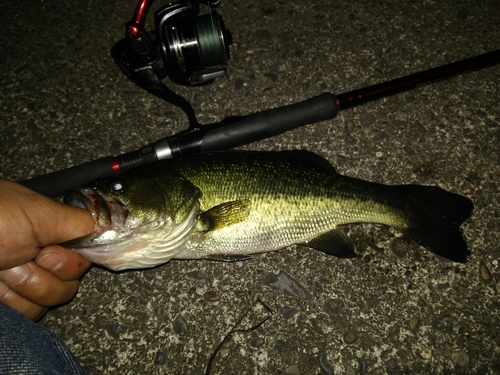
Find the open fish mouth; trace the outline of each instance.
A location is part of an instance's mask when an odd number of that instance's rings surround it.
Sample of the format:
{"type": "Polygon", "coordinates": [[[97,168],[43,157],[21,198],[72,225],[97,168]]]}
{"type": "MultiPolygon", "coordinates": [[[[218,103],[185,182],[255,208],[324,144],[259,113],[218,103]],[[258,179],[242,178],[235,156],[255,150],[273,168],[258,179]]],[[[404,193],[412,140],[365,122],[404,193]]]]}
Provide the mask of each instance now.
{"type": "Polygon", "coordinates": [[[125,231],[125,221],[127,216],[127,212],[124,206],[118,201],[108,197],[97,189],[86,187],[78,190],[73,190],[64,194],[63,199],[64,203],[73,206],[85,209],[90,213],[96,225],[94,232],[90,235],[78,239],[71,245],[86,245],[98,238],[104,233],[111,231],[117,235],[123,235],[125,231]]]}

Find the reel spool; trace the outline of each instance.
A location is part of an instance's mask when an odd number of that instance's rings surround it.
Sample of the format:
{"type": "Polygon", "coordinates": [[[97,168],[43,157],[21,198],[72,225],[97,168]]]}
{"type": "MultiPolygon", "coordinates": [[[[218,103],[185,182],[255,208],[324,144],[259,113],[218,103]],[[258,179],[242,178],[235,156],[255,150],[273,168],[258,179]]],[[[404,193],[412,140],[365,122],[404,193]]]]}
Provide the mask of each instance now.
{"type": "Polygon", "coordinates": [[[188,116],[190,125],[188,130],[199,127],[192,105],[183,98],[167,87],[161,80],[168,76],[174,83],[190,86],[206,84],[227,74],[227,62],[230,56],[228,47],[233,43],[230,31],[226,29],[222,18],[214,9],[221,1],[196,1],[180,0],[157,10],[155,17],[155,31],[146,31],[144,27],[147,13],[151,0],[139,0],[133,19],[126,25],[126,36],[114,45],[111,50],[111,55],[119,67],[133,82],[154,95],[182,109],[188,116]],[[200,15],[200,3],[206,5],[208,12],[200,15]]]}

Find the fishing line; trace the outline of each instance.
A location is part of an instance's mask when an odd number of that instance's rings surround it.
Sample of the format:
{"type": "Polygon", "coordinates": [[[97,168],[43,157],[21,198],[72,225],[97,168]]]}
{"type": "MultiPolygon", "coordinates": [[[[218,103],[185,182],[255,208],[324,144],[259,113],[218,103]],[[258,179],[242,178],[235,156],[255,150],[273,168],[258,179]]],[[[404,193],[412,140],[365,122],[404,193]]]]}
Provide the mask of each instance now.
{"type": "Polygon", "coordinates": [[[259,298],[257,298],[245,313],[236,323],[233,328],[224,338],[216,348],[212,354],[207,365],[206,375],[210,375],[212,369],[217,355],[220,351],[224,345],[234,334],[238,332],[249,333],[255,330],[261,326],[273,315],[273,311],[259,298]],[[270,315],[267,316],[258,323],[254,325],[249,328],[243,329],[244,328],[238,329],[237,328],[248,315],[259,303],[270,315]]]}

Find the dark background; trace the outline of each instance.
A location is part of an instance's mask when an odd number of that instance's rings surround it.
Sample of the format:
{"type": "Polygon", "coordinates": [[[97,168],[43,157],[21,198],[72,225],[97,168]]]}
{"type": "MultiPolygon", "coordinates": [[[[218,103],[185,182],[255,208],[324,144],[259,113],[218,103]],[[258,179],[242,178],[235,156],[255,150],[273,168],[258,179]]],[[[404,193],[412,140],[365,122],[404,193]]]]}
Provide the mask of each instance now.
{"type": "MultiPolygon", "coordinates": [[[[389,184],[414,183],[439,186],[473,199],[476,211],[463,228],[473,256],[465,265],[442,261],[383,225],[351,225],[349,235],[356,242],[359,258],[342,260],[300,246],[262,255],[246,262],[174,261],[153,270],[115,273],[95,267],[84,277],[79,293],[70,304],[50,312],[41,322],[63,338],[90,374],[203,374],[214,350],[243,315],[242,329],[258,323],[267,314],[252,303],[258,298],[272,310],[271,318],[256,330],[234,334],[220,349],[212,374],[445,374],[452,373],[493,374],[499,372],[500,323],[497,279],[499,271],[500,108],[499,83],[500,67],[496,66],[342,112],[333,120],[308,126],[243,148],[255,150],[307,149],[328,158],[341,174],[389,184]]],[[[500,48],[500,4],[497,0],[455,1],[227,1],[218,8],[234,38],[228,76],[204,87],[188,88],[167,83],[193,104],[201,123],[216,122],[229,115],[242,115],[307,99],[323,92],[341,93],[500,48]]],[[[182,112],[133,85],[115,66],[108,51],[123,36],[125,23],[132,17],[136,0],[47,1],[8,1],[0,4],[1,36],[0,48],[1,118],[0,127],[0,177],[16,181],[105,156],[120,154],[183,130],[188,125],[182,112]]],[[[157,0],[150,13],[163,4],[157,0]]]]}

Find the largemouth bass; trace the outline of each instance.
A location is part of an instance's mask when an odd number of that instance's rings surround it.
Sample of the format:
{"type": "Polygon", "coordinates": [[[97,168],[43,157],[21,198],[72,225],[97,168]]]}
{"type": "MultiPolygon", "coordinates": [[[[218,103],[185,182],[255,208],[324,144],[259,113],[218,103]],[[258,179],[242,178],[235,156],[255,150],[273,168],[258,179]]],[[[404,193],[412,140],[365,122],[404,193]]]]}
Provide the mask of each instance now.
{"type": "Polygon", "coordinates": [[[305,151],[259,152],[237,152],[224,152],[153,162],[112,179],[97,180],[88,186],[65,194],[65,203],[87,208],[96,222],[96,230],[91,236],[79,239],[70,246],[89,260],[113,270],[147,268],[165,263],[172,259],[197,259],[202,258],[226,260],[243,259],[251,254],[272,251],[296,244],[302,244],[338,257],[351,257],[356,256],[353,245],[339,226],[343,224],[369,222],[388,225],[435,253],[456,262],[465,262],[470,254],[459,226],[471,215],[473,204],[469,199],[436,187],[412,185],[388,186],[339,175],[327,161],[319,156],[305,151]]]}

